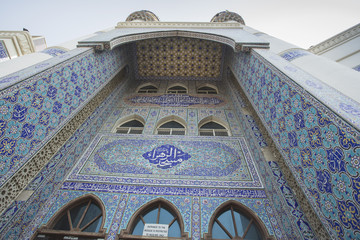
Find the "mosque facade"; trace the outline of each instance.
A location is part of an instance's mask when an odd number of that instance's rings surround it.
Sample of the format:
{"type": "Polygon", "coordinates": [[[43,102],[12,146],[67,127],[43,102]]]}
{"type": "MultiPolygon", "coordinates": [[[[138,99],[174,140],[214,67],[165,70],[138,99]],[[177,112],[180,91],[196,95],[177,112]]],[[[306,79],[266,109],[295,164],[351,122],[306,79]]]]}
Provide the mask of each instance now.
{"type": "Polygon", "coordinates": [[[1,94],[0,107],[0,185],[0,233],[1,239],[284,239],[360,239],[360,100],[359,89],[360,73],[354,68],[343,65],[249,27],[240,15],[227,11],[219,12],[208,22],[162,22],[153,12],[142,10],[131,14],[114,28],[98,32],[78,41],[45,49],[26,59],[22,57],[0,63],[6,74],[0,77],[1,94]]]}

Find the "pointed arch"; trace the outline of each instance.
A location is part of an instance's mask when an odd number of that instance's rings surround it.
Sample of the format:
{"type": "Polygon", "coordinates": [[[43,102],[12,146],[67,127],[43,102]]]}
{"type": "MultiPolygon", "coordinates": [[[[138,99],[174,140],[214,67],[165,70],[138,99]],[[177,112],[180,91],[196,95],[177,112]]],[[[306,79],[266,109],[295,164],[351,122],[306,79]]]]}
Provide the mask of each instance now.
{"type": "Polygon", "coordinates": [[[111,132],[115,133],[138,133],[141,134],[143,129],[145,125],[145,121],[144,118],[139,115],[135,114],[133,114],[121,118],[117,120],[111,132]],[[144,126],[122,126],[125,124],[130,122],[132,121],[136,121],[142,124],[144,126]],[[127,128],[127,132],[125,132],[126,129],[124,128],[127,128]],[[132,128],[131,130],[132,127],[134,131],[132,132],[132,128]],[[123,131],[119,132],[120,130],[124,130],[123,131]],[[141,129],[141,133],[140,131],[141,129]]]}
{"type": "Polygon", "coordinates": [[[71,236],[90,239],[105,238],[106,234],[106,230],[104,227],[106,216],[105,206],[104,205],[100,198],[92,194],[88,194],[72,200],[57,211],[51,218],[46,225],[40,228],[36,233],[36,235],[43,235],[57,239],[57,237],[71,236]]]}
{"type": "Polygon", "coordinates": [[[198,123],[199,129],[199,135],[202,136],[231,136],[230,128],[229,128],[228,124],[223,121],[220,119],[214,116],[209,116],[204,118],[198,123]]]}
{"type": "Polygon", "coordinates": [[[179,117],[174,115],[170,115],[159,120],[156,127],[155,134],[162,135],[186,135],[186,133],[187,125],[185,120],[179,117]]]}
{"type": "Polygon", "coordinates": [[[216,239],[259,239],[272,240],[275,238],[269,234],[267,229],[265,225],[255,212],[254,213],[251,209],[237,201],[233,200],[229,200],[218,207],[215,211],[210,219],[208,230],[208,233],[204,233],[204,239],[207,240],[212,239],[216,237],[216,239]],[[221,231],[226,238],[219,237],[221,231]],[[252,238],[248,238],[250,233],[254,234],[252,238]],[[222,221],[227,220],[226,224],[222,221]],[[217,236],[213,236],[215,232],[217,236]],[[254,238],[256,236],[259,238],[254,238]]]}
{"type": "Polygon", "coordinates": [[[141,84],[138,88],[137,86],[136,93],[157,93],[158,91],[158,86],[154,85],[156,84],[150,83],[143,83],[145,84],[141,84]]]}
{"type": "Polygon", "coordinates": [[[188,93],[188,88],[185,84],[179,83],[174,83],[170,85],[169,85],[166,92],[168,93],[183,94],[188,93]]]}
{"type": "Polygon", "coordinates": [[[214,85],[212,84],[206,83],[204,84],[200,84],[202,85],[198,86],[197,91],[198,94],[218,94],[219,92],[218,88],[214,85]]]}
{"type": "MultiPolygon", "coordinates": [[[[182,216],[180,212],[174,204],[167,200],[163,198],[158,198],[153,200],[152,200],[147,203],[138,209],[132,216],[129,221],[126,229],[122,229],[119,236],[119,239],[133,239],[137,235],[136,232],[142,232],[143,225],[147,223],[159,224],[161,216],[161,211],[168,212],[168,216],[172,215],[172,217],[168,218],[169,222],[165,220],[163,224],[169,224],[169,234],[170,232],[170,227],[174,225],[176,228],[177,224],[179,228],[179,234],[175,239],[189,239],[188,233],[184,232],[184,227],[185,229],[184,222],[182,216]],[[152,213],[154,216],[154,218],[150,218],[145,215],[152,213]],[[138,229],[139,225],[142,225],[142,229],[138,229]],[[137,228],[135,232],[135,228],[137,228]]],[[[172,235],[168,237],[173,237],[172,235]]]]}

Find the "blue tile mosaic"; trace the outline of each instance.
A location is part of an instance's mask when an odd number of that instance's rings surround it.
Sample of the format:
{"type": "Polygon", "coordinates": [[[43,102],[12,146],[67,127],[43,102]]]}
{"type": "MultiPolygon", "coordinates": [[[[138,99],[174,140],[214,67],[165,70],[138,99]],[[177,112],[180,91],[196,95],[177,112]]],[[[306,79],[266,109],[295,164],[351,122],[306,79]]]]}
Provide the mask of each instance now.
{"type": "MultiPolygon", "coordinates": [[[[281,181],[277,181],[276,174],[274,175],[272,170],[260,152],[260,148],[264,147],[261,142],[259,142],[258,136],[254,133],[252,128],[254,119],[252,117],[250,122],[248,121],[250,115],[246,115],[241,112],[240,109],[247,106],[240,95],[236,90],[237,88],[231,81],[229,82],[233,100],[232,102],[237,110],[237,115],[242,125],[250,150],[254,157],[254,159],[262,179],[267,179],[264,182],[266,186],[265,190],[267,195],[271,201],[271,205],[275,208],[273,211],[269,204],[269,212],[273,213],[271,220],[272,223],[280,222],[281,226],[276,225],[275,230],[276,237],[279,239],[285,238],[292,239],[304,238],[302,233],[302,229],[297,224],[298,218],[296,217],[291,218],[289,206],[286,201],[286,199],[280,187],[284,184],[286,184],[285,180],[281,177],[281,181]]],[[[304,217],[301,213],[300,217],[304,219],[304,217]]],[[[298,207],[297,211],[301,210],[298,207]]]]}
{"type": "Polygon", "coordinates": [[[180,187],[165,187],[147,186],[125,185],[120,185],[105,183],[92,183],[70,182],[64,182],[62,189],[65,190],[88,191],[94,191],[116,193],[139,194],[162,195],[190,196],[198,196],[219,197],[242,198],[266,198],[265,190],[247,189],[224,189],[202,188],[180,187]]]}
{"type": "Polygon", "coordinates": [[[288,61],[293,61],[293,60],[303,56],[309,55],[311,54],[307,51],[303,49],[290,49],[284,52],[279,55],[288,61]]]}
{"type": "Polygon", "coordinates": [[[118,87],[94,112],[76,131],[74,134],[54,156],[33,181],[29,185],[27,190],[36,190],[27,201],[23,203],[21,208],[14,208],[10,207],[6,212],[10,209],[15,209],[10,221],[0,229],[0,236],[9,239],[29,239],[40,225],[47,212],[54,203],[58,200],[57,190],[61,186],[64,179],[88,145],[91,140],[96,134],[105,120],[110,114],[113,107],[118,101],[118,96],[122,93],[118,87]]]}
{"type": "Polygon", "coordinates": [[[206,97],[192,96],[184,94],[165,94],[167,95],[151,96],[131,96],[124,101],[128,104],[137,106],[146,105],[158,105],[164,107],[183,107],[196,106],[198,107],[210,105],[211,106],[219,106],[224,105],[225,101],[218,97],[206,97]]]}
{"type": "Polygon", "coordinates": [[[40,52],[48,54],[54,57],[57,56],[61,55],[67,52],[67,51],[61,48],[51,47],[52,48],[48,48],[40,52]]]}
{"type": "MultiPolygon", "coordinates": [[[[329,234],[339,239],[351,239],[360,237],[360,231],[353,225],[348,223],[357,221],[352,214],[343,217],[350,207],[355,213],[360,207],[355,197],[359,191],[354,185],[350,185],[350,179],[356,178],[358,171],[357,161],[352,159],[358,159],[359,133],[327,108],[316,99],[301,88],[290,79],[264,60],[260,55],[254,52],[254,54],[248,55],[233,54],[232,69],[251,102],[290,168],[298,183],[303,189],[310,202],[325,226],[329,226],[329,234]],[[272,92],[264,98],[259,98],[258,92],[269,89],[270,84],[272,92]],[[284,104],[291,104],[291,113],[286,111],[284,104]],[[324,207],[325,203],[332,210],[331,215],[324,207]],[[286,126],[274,124],[276,121],[286,123],[286,126]],[[338,185],[340,181],[349,185],[338,185]],[[278,98],[276,92],[282,92],[278,98]],[[266,82],[257,81],[263,78],[266,82]],[[346,204],[341,203],[346,199],[346,204]],[[273,109],[270,113],[267,109],[273,109]]],[[[288,72],[297,72],[296,67],[288,68],[288,72]]],[[[272,59],[269,52],[264,53],[267,59],[272,59]]],[[[277,60],[276,56],[272,57],[277,60]]]]}
{"type": "Polygon", "coordinates": [[[170,137],[162,136],[143,136],[140,140],[136,135],[132,135],[125,136],[117,134],[105,134],[98,135],[82,158],[77,166],[69,176],[68,180],[108,182],[130,184],[140,184],[192,186],[213,186],[235,188],[241,187],[252,188],[261,188],[262,184],[257,173],[251,156],[243,138],[218,137],[207,140],[203,137],[175,136],[170,137]],[[169,144],[175,146],[188,154],[191,158],[172,168],[162,169],[155,166],[142,156],[144,153],[152,150],[160,146],[169,144]],[[136,150],[132,147],[136,145],[136,150]]]}
{"type": "Polygon", "coordinates": [[[0,40],[0,62],[5,61],[10,59],[6,48],[5,43],[4,41],[0,40]]]}
{"type": "Polygon", "coordinates": [[[189,154],[174,146],[170,145],[166,144],[168,145],[163,145],[158,147],[154,149],[149,152],[144,153],[142,156],[146,159],[151,163],[156,165],[158,168],[165,169],[174,167],[179,164],[180,164],[184,161],[185,161],[192,157],[189,154]]]}
{"type": "Polygon", "coordinates": [[[0,149],[0,154],[2,157],[0,161],[0,184],[1,186],[25,163],[38,151],[41,146],[46,142],[94,96],[113,76],[126,61],[125,51],[118,50],[110,53],[96,54],[90,51],[80,55],[62,64],[55,67],[49,71],[42,73],[4,90],[0,94],[0,110],[1,114],[0,123],[1,130],[0,149]]]}

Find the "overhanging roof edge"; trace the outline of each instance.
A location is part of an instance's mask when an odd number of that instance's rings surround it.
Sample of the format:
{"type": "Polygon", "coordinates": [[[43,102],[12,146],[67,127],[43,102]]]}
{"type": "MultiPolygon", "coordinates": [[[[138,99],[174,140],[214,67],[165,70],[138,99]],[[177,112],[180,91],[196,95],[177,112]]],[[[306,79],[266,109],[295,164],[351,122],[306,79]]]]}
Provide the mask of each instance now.
{"type": "Polygon", "coordinates": [[[97,50],[110,50],[120,45],[141,40],[166,37],[184,37],[195,38],[219,42],[228,45],[236,51],[241,51],[244,45],[251,48],[269,48],[269,42],[266,42],[255,36],[240,29],[229,31],[229,29],[223,29],[223,34],[217,29],[162,29],[156,28],[158,29],[127,29],[125,32],[124,29],[116,29],[107,34],[106,33],[102,36],[96,36],[79,42],[78,47],[87,47],[92,46],[97,50]]]}

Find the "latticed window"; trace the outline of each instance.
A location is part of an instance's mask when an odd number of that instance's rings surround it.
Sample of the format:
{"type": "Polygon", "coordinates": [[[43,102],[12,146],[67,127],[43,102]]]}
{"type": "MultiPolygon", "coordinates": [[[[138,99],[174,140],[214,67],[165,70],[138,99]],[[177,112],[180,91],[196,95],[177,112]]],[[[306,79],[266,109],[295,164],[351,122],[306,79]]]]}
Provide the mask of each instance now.
{"type": "Polygon", "coordinates": [[[137,120],[132,120],[127,122],[126,122],[121,125],[116,129],[116,133],[127,134],[142,134],[143,128],[144,128],[144,124],[137,120]]]}
{"type": "Polygon", "coordinates": [[[187,93],[187,89],[185,87],[179,86],[174,86],[169,88],[168,87],[167,93],[181,94],[186,93],[187,93]]]}
{"type": "Polygon", "coordinates": [[[197,89],[197,93],[200,94],[217,94],[217,90],[214,88],[207,86],[203,86],[205,87],[201,87],[197,89]]]}
{"type": "Polygon", "coordinates": [[[104,214],[104,210],[96,199],[92,197],[87,197],[70,204],[63,210],[58,214],[51,220],[49,225],[44,227],[39,230],[36,239],[70,239],[74,238],[81,239],[104,239],[105,235],[103,228],[102,230],[104,214]]]}
{"type": "Polygon", "coordinates": [[[202,136],[229,136],[228,130],[223,126],[215,122],[211,121],[204,124],[199,128],[199,135],[202,136]]]}
{"type": "MultiPolygon", "coordinates": [[[[172,238],[181,239],[188,239],[187,234],[188,233],[184,233],[184,228],[182,219],[180,214],[176,208],[164,200],[157,200],[153,202],[146,205],[139,210],[130,220],[127,229],[122,230],[119,237],[121,239],[138,239],[142,238],[146,239],[151,235],[146,235],[146,231],[143,229],[147,228],[146,225],[166,225],[168,230],[163,232],[161,239],[165,238],[174,239],[172,238]]],[[[151,239],[157,239],[153,235],[151,239]]]]}
{"type": "Polygon", "coordinates": [[[185,135],[185,127],[181,124],[176,121],[170,121],[168,122],[167,122],[158,127],[157,132],[158,135],[185,135]]]}
{"type": "Polygon", "coordinates": [[[138,93],[157,93],[158,91],[158,90],[155,86],[151,85],[146,85],[148,86],[141,87],[138,91],[138,93]]]}
{"type": "Polygon", "coordinates": [[[217,210],[214,214],[211,220],[209,227],[209,233],[205,234],[205,239],[232,239],[243,240],[248,239],[255,240],[274,239],[268,235],[266,228],[259,218],[248,209],[240,204],[234,201],[230,201],[230,203],[224,205],[217,210]]]}

